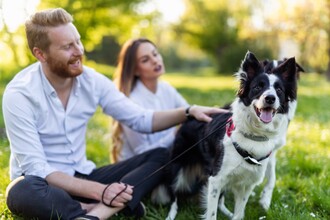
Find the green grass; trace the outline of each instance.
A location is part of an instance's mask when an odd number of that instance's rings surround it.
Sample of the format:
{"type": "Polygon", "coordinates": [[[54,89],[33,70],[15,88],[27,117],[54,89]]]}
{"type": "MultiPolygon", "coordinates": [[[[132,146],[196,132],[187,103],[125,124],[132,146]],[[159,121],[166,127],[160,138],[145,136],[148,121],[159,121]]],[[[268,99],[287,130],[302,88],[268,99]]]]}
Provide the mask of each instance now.
{"type": "MultiPolygon", "coordinates": [[[[330,150],[329,146],[330,138],[330,130],[329,126],[330,118],[330,84],[321,76],[314,74],[303,74],[299,82],[298,98],[299,102],[296,116],[289,127],[287,145],[277,153],[277,180],[270,209],[267,213],[262,210],[258,203],[261,186],[255,188],[256,195],[251,197],[246,208],[246,219],[258,219],[264,215],[266,219],[289,220],[330,219],[330,185],[329,168],[330,150]]],[[[214,106],[221,106],[233,100],[238,82],[231,76],[191,75],[181,73],[165,74],[164,79],[174,85],[191,104],[196,104],[214,106]]],[[[103,115],[99,110],[90,122],[87,136],[88,150],[88,156],[99,165],[107,164],[109,160],[109,152],[110,138],[109,134],[110,122],[109,118],[103,115]]],[[[10,214],[5,204],[5,188],[9,182],[8,171],[9,152],[8,143],[2,131],[0,134],[0,219],[19,219],[10,214]]],[[[201,212],[197,198],[182,202],[179,207],[178,220],[198,219],[201,212]]],[[[158,206],[151,204],[147,198],[145,201],[148,213],[144,219],[165,219],[170,206],[158,206]]],[[[225,201],[231,210],[233,207],[233,200],[230,194],[225,201]]],[[[0,91],[2,95],[4,83],[0,81],[0,91]]],[[[0,119],[0,131],[3,130],[3,123],[0,119]]],[[[112,218],[118,220],[126,218],[121,216],[112,218]]],[[[226,219],[223,215],[219,214],[218,219],[226,219]]],[[[113,71],[105,68],[105,72],[113,71]]]]}

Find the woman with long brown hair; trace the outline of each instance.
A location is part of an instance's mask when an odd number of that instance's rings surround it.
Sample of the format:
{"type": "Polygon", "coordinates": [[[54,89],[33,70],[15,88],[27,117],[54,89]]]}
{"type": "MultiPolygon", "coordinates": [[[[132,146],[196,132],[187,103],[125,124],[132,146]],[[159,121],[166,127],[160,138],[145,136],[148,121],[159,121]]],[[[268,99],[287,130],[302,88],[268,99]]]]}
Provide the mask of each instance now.
{"type": "MultiPolygon", "coordinates": [[[[154,43],[148,39],[144,38],[130,39],[123,45],[118,58],[118,63],[114,79],[118,89],[136,103],[147,109],[151,109],[159,111],[180,107],[187,107],[189,106],[185,99],[179,94],[175,88],[159,78],[165,73],[165,68],[162,57],[154,43]]],[[[117,122],[114,122],[112,141],[113,139],[112,158],[114,161],[126,159],[138,154],[142,153],[148,150],[160,147],[169,148],[173,142],[176,128],[174,127],[158,132],[150,134],[140,133],[133,130],[117,122]]]]}

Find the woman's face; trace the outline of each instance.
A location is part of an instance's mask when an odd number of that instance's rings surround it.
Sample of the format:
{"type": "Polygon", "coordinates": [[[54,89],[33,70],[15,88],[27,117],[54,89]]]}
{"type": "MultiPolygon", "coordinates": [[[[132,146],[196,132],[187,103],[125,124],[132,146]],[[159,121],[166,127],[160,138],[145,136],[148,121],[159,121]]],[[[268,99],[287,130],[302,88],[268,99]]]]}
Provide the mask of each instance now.
{"type": "Polygon", "coordinates": [[[165,71],[165,70],[161,54],[160,55],[156,47],[152,44],[148,42],[145,42],[140,44],[137,50],[136,63],[136,72],[135,74],[142,80],[151,80],[158,79],[158,77],[162,75],[165,71]]]}

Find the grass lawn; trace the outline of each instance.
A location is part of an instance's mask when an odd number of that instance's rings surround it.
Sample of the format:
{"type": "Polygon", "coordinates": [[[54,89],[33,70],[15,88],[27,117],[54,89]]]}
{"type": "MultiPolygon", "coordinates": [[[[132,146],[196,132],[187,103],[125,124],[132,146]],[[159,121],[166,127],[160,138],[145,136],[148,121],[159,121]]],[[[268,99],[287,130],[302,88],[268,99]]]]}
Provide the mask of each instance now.
{"type": "MultiPolygon", "coordinates": [[[[258,204],[261,187],[255,189],[256,194],[249,199],[246,209],[246,219],[302,220],[309,219],[330,219],[330,162],[330,149],[328,144],[330,140],[330,130],[329,126],[330,120],[330,84],[321,76],[314,74],[303,74],[299,82],[298,98],[299,102],[296,116],[290,125],[286,146],[277,153],[277,180],[270,209],[266,214],[258,204]]],[[[190,103],[204,105],[221,106],[233,100],[238,82],[231,76],[202,76],[177,73],[164,75],[164,78],[177,88],[190,103]]],[[[109,133],[110,119],[98,112],[90,122],[87,135],[88,145],[88,156],[99,165],[108,164],[110,139],[109,133]]],[[[5,188],[9,182],[8,171],[9,148],[7,139],[5,138],[3,121],[1,114],[0,126],[0,219],[19,219],[11,215],[5,204],[5,188]]],[[[201,212],[197,198],[191,200],[183,201],[176,220],[198,219],[201,212]]],[[[147,216],[143,219],[165,219],[170,206],[158,206],[151,204],[146,198],[147,216]]],[[[230,194],[226,202],[229,208],[233,209],[233,201],[230,194]]],[[[2,79],[0,83],[0,96],[1,98],[5,83],[2,79]]],[[[226,219],[223,215],[219,214],[217,219],[226,219]]],[[[112,219],[125,219],[121,215],[112,219]]]]}

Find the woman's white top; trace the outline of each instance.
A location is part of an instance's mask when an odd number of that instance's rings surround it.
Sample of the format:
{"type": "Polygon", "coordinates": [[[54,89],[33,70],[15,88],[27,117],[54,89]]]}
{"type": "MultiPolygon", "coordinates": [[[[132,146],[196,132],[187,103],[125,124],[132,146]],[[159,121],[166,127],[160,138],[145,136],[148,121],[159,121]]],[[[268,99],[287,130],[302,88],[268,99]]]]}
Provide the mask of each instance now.
{"type": "MultiPolygon", "coordinates": [[[[143,83],[139,79],[135,86],[130,95],[130,99],[134,102],[146,109],[155,110],[165,110],[172,109],[180,107],[186,107],[190,105],[187,102],[178,92],[175,88],[168,83],[164,81],[159,80],[156,93],[154,93],[147,89],[143,83]]],[[[158,147],[169,148],[173,143],[175,136],[176,130],[176,126],[159,132],[155,132],[150,134],[137,132],[124,125],[123,126],[123,146],[119,156],[119,160],[127,159],[133,156],[158,147]]]]}

